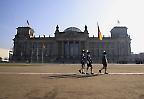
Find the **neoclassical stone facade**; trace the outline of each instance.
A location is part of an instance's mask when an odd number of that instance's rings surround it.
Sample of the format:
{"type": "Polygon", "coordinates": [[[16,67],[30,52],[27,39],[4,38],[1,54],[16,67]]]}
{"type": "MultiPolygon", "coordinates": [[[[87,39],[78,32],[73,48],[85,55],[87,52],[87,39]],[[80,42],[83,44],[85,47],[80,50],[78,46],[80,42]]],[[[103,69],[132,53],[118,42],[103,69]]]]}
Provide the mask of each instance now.
{"type": "Polygon", "coordinates": [[[111,31],[111,37],[103,37],[102,41],[97,38],[99,37],[89,37],[89,33],[86,25],[83,32],[79,29],[75,27],[70,27],[61,32],[59,30],[58,24],[55,31],[55,36],[53,37],[44,37],[46,36],[40,37],[34,37],[34,30],[30,27],[18,27],[17,29],[17,33],[14,39],[13,58],[12,56],[13,61],[18,62],[30,62],[35,63],[33,62],[42,63],[52,62],[61,63],[78,63],[80,62],[80,58],[81,52],[84,48],[84,50],[89,50],[91,53],[94,62],[97,63],[101,63],[102,52],[105,50],[107,52],[108,60],[111,63],[116,63],[127,62],[129,61],[129,57],[131,54],[131,45],[130,47],[131,41],[130,37],[127,33],[127,27],[122,27],[118,26],[114,27],[111,31]]]}

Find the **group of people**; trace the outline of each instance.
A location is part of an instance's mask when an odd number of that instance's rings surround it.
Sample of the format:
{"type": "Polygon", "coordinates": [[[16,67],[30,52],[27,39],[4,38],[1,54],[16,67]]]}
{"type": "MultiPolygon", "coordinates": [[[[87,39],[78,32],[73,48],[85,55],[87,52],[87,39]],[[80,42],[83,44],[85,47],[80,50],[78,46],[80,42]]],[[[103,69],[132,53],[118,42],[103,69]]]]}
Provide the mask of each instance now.
{"type": "MultiPolygon", "coordinates": [[[[93,74],[95,74],[93,72],[92,59],[89,51],[87,50],[88,51],[82,50],[81,57],[81,67],[79,71],[81,74],[86,74],[84,73],[89,74],[88,71],[90,67],[90,73],[93,74]],[[85,71],[85,67],[86,67],[86,73],[85,71]],[[87,67],[85,65],[87,64],[87,67]]],[[[107,62],[108,64],[106,53],[107,52],[103,51],[102,62],[103,66],[99,71],[100,74],[104,68],[105,72],[103,73],[108,74],[107,71],[107,62]]]]}

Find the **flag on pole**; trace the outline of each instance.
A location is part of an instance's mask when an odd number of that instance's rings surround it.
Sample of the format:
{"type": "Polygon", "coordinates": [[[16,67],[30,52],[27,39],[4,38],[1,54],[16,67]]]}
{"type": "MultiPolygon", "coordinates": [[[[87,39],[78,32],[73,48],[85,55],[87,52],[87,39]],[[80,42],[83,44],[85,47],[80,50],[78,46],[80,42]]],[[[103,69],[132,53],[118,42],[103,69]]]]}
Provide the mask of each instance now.
{"type": "Polygon", "coordinates": [[[100,31],[98,23],[97,22],[98,30],[98,36],[99,40],[102,40],[103,39],[102,34],[100,31]]]}
{"type": "Polygon", "coordinates": [[[29,21],[27,19],[27,24],[29,27],[29,21]]]}
{"type": "Polygon", "coordinates": [[[120,24],[120,22],[121,21],[117,20],[117,24],[120,24]]]}

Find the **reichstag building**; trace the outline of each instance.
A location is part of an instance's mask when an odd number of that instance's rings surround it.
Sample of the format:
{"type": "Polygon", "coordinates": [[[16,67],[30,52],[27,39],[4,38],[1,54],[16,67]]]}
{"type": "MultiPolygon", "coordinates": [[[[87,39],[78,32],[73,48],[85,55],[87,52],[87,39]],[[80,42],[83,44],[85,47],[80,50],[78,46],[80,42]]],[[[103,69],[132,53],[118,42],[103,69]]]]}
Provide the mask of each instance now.
{"type": "Polygon", "coordinates": [[[19,27],[17,28],[17,32],[14,39],[12,40],[14,41],[13,54],[12,60],[15,62],[22,62],[43,63],[51,63],[49,62],[56,63],[80,63],[80,58],[82,49],[91,51],[92,58],[94,63],[101,63],[102,53],[102,52],[106,50],[109,63],[127,63],[131,54],[131,41],[130,37],[127,33],[127,27],[121,26],[117,26],[113,28],[110,32],[111,32],[111,36],[109,37],[103,37],[103,40],[99,40],[99,38],[97,37],[89,37],[89,33],[87,27],[88,26],[85,26],[83,31],[76,27],[72,27],[66,28],[63,32],[59,31],[59,26],[57,25],[54,33],[54,37],[45,37],[45,35],[42,37],[35,37],[34,34],[34,30],[30,27],[29,26],[23,27],[19,27]]]}

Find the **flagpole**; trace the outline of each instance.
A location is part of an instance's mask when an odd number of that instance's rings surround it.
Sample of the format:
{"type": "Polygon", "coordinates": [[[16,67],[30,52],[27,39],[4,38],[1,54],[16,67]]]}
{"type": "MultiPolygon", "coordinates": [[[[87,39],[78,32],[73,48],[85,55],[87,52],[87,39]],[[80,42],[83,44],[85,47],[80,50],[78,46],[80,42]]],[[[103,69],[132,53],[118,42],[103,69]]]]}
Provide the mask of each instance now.
{"type": "MultiPolygon", "coordinates": [[[[98,39],[100,40],[99,44],[100,42],[99,46],[99,50],[103,49],[102,48],[102,42],[101,42],[103,38],[102,34],[99,27],[98,23],[97,21],[98,33],[98,39]]],[[[99,56],[100,52],[100,50],[98,53],[98,58],[100,55],[99,56]]],[[[100,62],[100,57],[99,60],[100,62]]]]}

